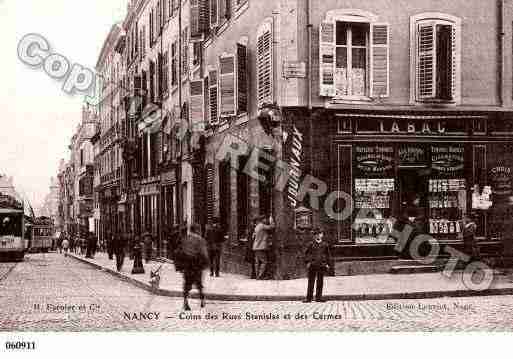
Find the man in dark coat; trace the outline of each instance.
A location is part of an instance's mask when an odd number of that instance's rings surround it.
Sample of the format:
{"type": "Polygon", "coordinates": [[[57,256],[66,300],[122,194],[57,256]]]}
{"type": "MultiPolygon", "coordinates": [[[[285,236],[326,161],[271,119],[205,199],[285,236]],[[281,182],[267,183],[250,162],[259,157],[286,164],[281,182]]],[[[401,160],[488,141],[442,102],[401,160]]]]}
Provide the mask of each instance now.
{"type": "Polygon", "coordinates": [[[193,285],[195,285],[199,291],[201,302],[201,307],[205,306],[203,290],[202,275],[203,270],[207,268],[209,262],[207,244],[204,238],[200,235],[201,231],[200,225],[192,224],[188,235],[183,238],[181,242],[180,256],[181,268],[183,271],[183,285],[184,311],[190,311],[188,300],[189,293],[193,285]]]}
{"type": "Polygon", "coordinates": [[[304,302],[311,302],[313,298],[313,293],[315,281],[317,281],[316,290],[316,302],[325,302],[322,298],[322,294],[324,278],[325,273],[327,273],[329,269],[329,263],[331,263],[331,256],[328,243],[323,240],[323,233],[321,229],[317,228],[313,230],[314,239],[308,246],[305,253],[305,259],[308,275],[308,280],[307,295],[304,302]]]}
{"type": "Polygon", "coordinates": [[[144,250],[146,263],[150,262],[150,261],[152,257],[153,244],[153,240],[151,232],[149,227],[147,227],[145,232],[143,233],[142,237],[144,244],[144,250]]]}
{"type": "Polygon", "coordinates": [[[246,247],[245,261],[249,263],[251,266],[251,279],[256,279],[256,274],[255,259],[254,255],[253,246],[255,238],[255,230],[257,223],[257,219],[254,219],[251,223],[249,228],[248,229],[248,235],[246,247]]]}
{"type": "Polygon", "coordinates": [[[222,249],[222,245],[225,239],[224,234],[219,224],[218,219],[214,219],[213,223],[207,227],[206,236],[208,247],[208,253],[210,260],[210,276],[214,276],[219,277],[220,265],[220,260],[222,249]]]}
{"type": "Polygon", "coordinates": [[[118,272],[121,271],[124,262],[125,254],[125,241],[124,241],[122,236],[120,235],[114,235],[113,240],[113,248],[116,259],[116,267],[118,272]]]}

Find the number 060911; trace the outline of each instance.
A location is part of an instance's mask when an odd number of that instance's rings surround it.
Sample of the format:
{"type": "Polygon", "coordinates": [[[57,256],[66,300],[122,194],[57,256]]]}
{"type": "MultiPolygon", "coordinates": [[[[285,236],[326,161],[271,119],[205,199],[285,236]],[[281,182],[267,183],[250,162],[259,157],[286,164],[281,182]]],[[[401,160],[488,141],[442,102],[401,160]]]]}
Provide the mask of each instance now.
{"type": "Polygon", "coordinates": [[[5,348],[8,350],[35,350],[35,342],[27,342],[15,341],[17,342],[11,341],[7,341],[5,344],[5,348]]]}

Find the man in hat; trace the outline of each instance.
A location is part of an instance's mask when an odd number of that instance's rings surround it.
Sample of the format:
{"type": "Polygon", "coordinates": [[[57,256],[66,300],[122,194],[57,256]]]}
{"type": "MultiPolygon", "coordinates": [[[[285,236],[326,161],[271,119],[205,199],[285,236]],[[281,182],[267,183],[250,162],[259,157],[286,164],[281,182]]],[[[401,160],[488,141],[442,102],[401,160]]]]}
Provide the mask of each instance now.
{"type": "Polygon", "coordinates": [[[266,222],[266,216],[261,216],[255,228],[255,236],[253,246],[254,255],[255,261],[256,279],[263,279],[266,269],[268,260],[267,257],[267,251],[269,247],[270,243],[270,235],[269,231],[275,227],[272,217],[271,217],[268,225],[266,222]]]}
{"type": "Polygon", "coordinates": [[[316,302],[326,302],[322,299],[322,295],[324,276],[329,270],[329,263],[331,263],[331,256],[328,243],[326,243],[323,239],[324,234],[320,228],[315,228],[312,232],[314,239],[308,246],[305,253],[305,260],[308,276],[307,296],[304,302],[311,302],[313,298],[313,292],[315,281],[317,281],[316,288],[316,302]]]}
{"type": "Polygon", "coordinates": [[[203,290],[203,282],[202,278],[203,270],[209,265],[209,260],[206,240],[201,235],[201,227],[197,224],[193,223],[190,228],[190,232],[186,237],[182,238],[180,251],[183,253],[180,256],[181,265],[183,272],[183,289],[184,311],[191,311],[188,301],[189,292],[194,284],[199,292],[202,309],[205,305],[205,302],[203,290]]]}
{"type": "Polygon", "coordinates": [[[207,226],[206,237],[207,242],[208,246],[208,250],[210,261],[210,276],[220,277],[220,260],[222,249],[223,242],[225,241],[225,237],[223,232],[219,224],[219,219],[216,217],[211,225],[207,226]]]}

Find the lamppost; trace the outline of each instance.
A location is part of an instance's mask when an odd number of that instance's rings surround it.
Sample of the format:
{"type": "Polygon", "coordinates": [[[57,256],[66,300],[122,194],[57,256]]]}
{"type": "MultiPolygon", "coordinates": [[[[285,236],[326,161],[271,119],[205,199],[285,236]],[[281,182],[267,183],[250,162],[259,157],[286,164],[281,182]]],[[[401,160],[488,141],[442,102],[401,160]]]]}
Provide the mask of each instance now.
{"type": "Polygon", "coordinates": [[[266,134],[272,138],[272,145],[271,147],[274,164],[272,172],[271,207],[271,211],[275,224],[273,246],[274,256],[276,260],[275,267],[276,268],[275,275],[276,279],[281,279],[283,275],[281,268],[281,256],[283,252],[284,244],[283,234],[284,224],[283,218],[284,206],[283,194],[275,188],[280,179],[281,173],[277,165],[283,162],[283,154],[284,136],[282,126],[282,114],[280,108],[275,104],[263,104],[258,114],[258,119],[266,134]]]}

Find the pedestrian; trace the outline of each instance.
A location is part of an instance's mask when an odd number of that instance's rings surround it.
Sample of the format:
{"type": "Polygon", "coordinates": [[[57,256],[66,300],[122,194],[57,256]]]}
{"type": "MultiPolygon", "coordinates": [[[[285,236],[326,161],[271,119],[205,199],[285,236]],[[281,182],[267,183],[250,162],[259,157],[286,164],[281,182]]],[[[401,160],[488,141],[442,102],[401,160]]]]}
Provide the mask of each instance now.
{"type": "Polygon", "coordinates": [[[120,272],[122,268],[124,262],[125,256],[125,242],[122,237],[122,236],[118,235],[114,235],[113,240],[113,246],[114,252],[116,259],[116,267],[118,272],[120,272]]]}
{"type": "Polygon", "coordinates": [[[62,243],[65,237],[65,236],[64,232],[61,232],[58,239],[57,240],[57,250],[59,254],[62,253],[62,243]]]}
{"type": "Polygon", "coordinates": [[[253,219],[248,229],[247,241],[246,246],[245,261],[250,264],[251,268],[251,272],[250,277],[251,279],[255,279],[256,277],[255,262],[255,258],[254,254],[253,247],[255,236],[255,228],[257,224],[257,219],[253,219]]]}
{"type": "Polygon", "coordinates": [[[305,252],[305,260],[308,276],[307,295],[304,302],[311,302],[313,298],[313,292],[315,283],[316,281],[316,296],[315,298],[316,302],[326,302],[322,299],[322,295],[324,280],[324,276],[329,270],[329,265],[331,262],[331,256],[328,244],[323,240],[324,234],[320,228],[315,228],[312,232],[314,239],[308,246],[305,252]]]}
{"type": "Polygon", "coordinates": [[[270,245],[270,235],[269,231],[275,227],[272,217],[270,219],[268,225],[266,222],[266,216],[261,216],[255,229],[255,236],[253,245],[253,249],[255,261],[256,279],[263,279],[265,274],[268,261],[267,252],[270,245]]]}
{"type": "Polygon", "coordinates": [[[89,258],[93,259],[95,255],[96,251],[96,238],[93,232],[88,232],[87,237],[87,249],[89,258]]]}
{"type": "Polygon", "coordinates": [[[199,292],[202,309],[205,305],[205,302],[202,279],[203,270],[207,268],[209,263],[208,253],[206,240],[200,235],[201,229],[198,224],[192,224],[190,228],[189,234],[182,239],[178,255],[180,264],[176,267],[183,271],[183,287],[184,311],[191,311],[188,301],[189,292],[194,284],[199,292]]]}
{"type": "Polygon", "coordinates": [[[69,244],[69,246],[70,252],[75,253],[75,243],[74,238],[72,233],[68,238],[69,244]]]}
{"type": "Polygon", "coordinates": [[[478,246],[475,234],[476,234],[477,226],[472,216],[467,214],[463,216],[462,233],[465,253],[471,256],[471,260],[480,260],[481,256],[479,246],[478,246]]]}
{"type": "Polygon", "coordinates": [[[149,227],[147,227],[145,232],[143,234],[144,250],[146,263],[150,263],[152,256],[153,244],[153,240],[151,232],[149,227]]]}
{"type": "Polygon", "coordinates": [[[113,238],[111,232],[109,231],[110,232],[106,232],[106,238],[107,244],[106,242],[107,247],[107,251],[109,260],[113,260],[114,258],[114,253],[113,238]]]}
{"type": "Polygon", "coordinates": [[[225,237],[223,232],[219,224],[219,220],[216,218],[211,225],[208,226],[207,231],[206,238],[208,246],[208,253],[210,260],[210,276],[220,277],[220,259],[222,251],[222,247],[225,237]]]}
{"type": "Polygon", "coordinates": [[[68,250],[70,244],[68,239],[65,237],[62,242],[62,248],[64,252],[64,255],[67,256],[68,250]]]}

